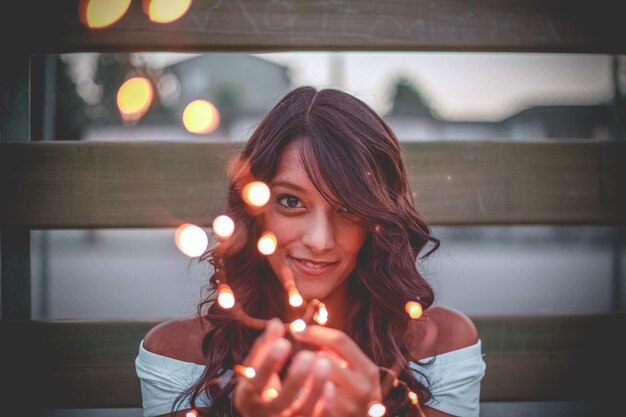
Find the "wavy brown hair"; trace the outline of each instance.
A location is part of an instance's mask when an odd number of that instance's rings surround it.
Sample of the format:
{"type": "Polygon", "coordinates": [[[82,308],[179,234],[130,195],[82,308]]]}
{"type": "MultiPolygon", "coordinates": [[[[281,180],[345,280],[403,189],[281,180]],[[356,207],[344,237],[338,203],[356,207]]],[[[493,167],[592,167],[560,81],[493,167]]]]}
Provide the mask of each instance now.
{"type": "MultiPolygon", "coordinates": [[[[225,280],[232,287],[238,302],[249,315],[266,320],[277,316],[287,322],[291,317],[285,290],[265,259],[256,249],[256,242],[261,232],[255,217],[241,198],[241,188],[252,179],[271,182],[276,173],[279,158],[286,145],[295,140],[300,141],[299,156],[310,180],[329,202],[346,208],[352,216],[357,216],[368,230],[368,235],[358,254],[357,266],[348,279],[349,291],[347,319],[352,325],[346,332],[375,364],[389,368],[399,361],[403,370],[400,377],[425,403],[431,396],[428,386],[417,381],[406,366],[410,360],[409,318],[404,310],[404,300],[418,299],[425,310],[434,302],[433,290],[416,268],[416,260],[426,258],[439,247],[439,240],[432,236],[430,228],[418,213],[413,201],[397,138],[382,118],[365,103],[349,94],[333,89],[317,90],[311,87],[299,87],[287,94],[262,120],[229,169],[229,184],[226,213],[235,221],[235,233],[229,240],[208,251],[200,259],[210,262],[214,270],[209,282],[211,291],[199,306],[197,314],[213,324],[203,340],[206,369],[197,383],[181,394],[173,407],[188,396],[194,409],[198,398],[203,392],[212,400],[208,415],[222,417],[239,415],[232,405],[233,383],[218,383],[233,366],[244,361],[259,331],[246,328],[215,302],[217,285],[225,280]],[[420,253],[430,241],[433,248],[420,258],[420,253]]],[[[406,402],[406,395],[392,390],[384,401],[390,415],[416,415],[416,410],[406,402]]]]}

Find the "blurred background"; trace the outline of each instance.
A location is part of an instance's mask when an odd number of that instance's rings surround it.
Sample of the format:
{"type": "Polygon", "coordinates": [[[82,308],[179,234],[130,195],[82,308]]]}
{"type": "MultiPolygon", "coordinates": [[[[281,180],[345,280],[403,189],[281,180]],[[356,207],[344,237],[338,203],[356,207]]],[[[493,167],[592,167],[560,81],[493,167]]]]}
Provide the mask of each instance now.
{"type": "MultiPolygon", "coordinates": [[[[618,113],[626,84],[626,57],[603,55],[401,52],[291,52],[287,53],[216,53],[198,54],[166,53],[70,54],[33,56],[35,80],[43,80],[42,96],[33,100],[45,122],[34,126],[33,139],[86,141],[151,140],[245,143],[263,116],[292,88],[302,85],[343,89],[366,102],[388,122],[400,141],[491,140],[529,141],[558,140],[612,140],[623,136],[618,113]]],[[[607,226],[435,226],[433,230],[442,247],[417,266],[435,289],[437,304],[457,309],[471,316],[578,314],[624,311],[626,303],[624,230],[607,226]]],[[[201,232],[184,245],[174,229],[36,230],[31,231],[32,319],[79,319],[83,318],[164,319],[192,314],[204,296],[211,267],[197,260],[197,253],[213,240],[211,228],[201,228],[201,232]]],[[[586,416],[588,404],[572,402],[510,403],[481,404],[481,416],[586,416]]],[[[141,416],[138,409],[42,410],[40,417],[75,416],[141,416]]]]}
{"type": "MultiPolygon", "coordinates": [[[[357,96],[382,115],[401,141],[482,140],[540,141],[546,138],[592,140],[621,137],[616,111],[626,84],[626,57],[602,55],[400,52],[290,52],[253,54],[239,53],[146,53],[41,55],[34,57],[44,75],[43,132],[34,132],[34,137],[84,141],[147,140],[226,142],[245,142],[263,116],[290,90],[299,85],[339,88],[357,96]]],[[[434,226],[434,235],[443,241],[439,250],[417,265],[436,290],[436,303],[473,315],[585,314],[625,310],[623,229],[605,226],[532,226],[434,226]]],[[[204,292],[211,269],[180,250],[173,229],[131,229],[123,230],[37,230],[32,232],[33,319],[97,318],[167,318],[193,314],[204,292]]],[[[213,231],[204,229],[210,238],[213,231]]]]}

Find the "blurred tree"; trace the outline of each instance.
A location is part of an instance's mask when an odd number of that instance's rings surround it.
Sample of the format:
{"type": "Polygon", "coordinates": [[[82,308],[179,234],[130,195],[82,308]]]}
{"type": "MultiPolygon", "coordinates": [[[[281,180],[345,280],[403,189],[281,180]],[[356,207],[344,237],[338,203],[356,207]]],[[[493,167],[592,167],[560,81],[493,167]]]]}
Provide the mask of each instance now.
{"type": "Polygon", "coordinates": [[[87,104],[78,92],[77,87],[70,73],[68,65],[57,54],[56,89],[56,104],[54,138],[62,140],[80,140],[89,122],[87,115],[87,104]]]}
{"type": "Polygon", "coordinates": [[[387,114],[388,116],[421,117],[432,117],[432,113],[428,101],[414,84],[405,77],[401,76],[394,81],[391,88],[392,104],[391,110],[387,114]]]}

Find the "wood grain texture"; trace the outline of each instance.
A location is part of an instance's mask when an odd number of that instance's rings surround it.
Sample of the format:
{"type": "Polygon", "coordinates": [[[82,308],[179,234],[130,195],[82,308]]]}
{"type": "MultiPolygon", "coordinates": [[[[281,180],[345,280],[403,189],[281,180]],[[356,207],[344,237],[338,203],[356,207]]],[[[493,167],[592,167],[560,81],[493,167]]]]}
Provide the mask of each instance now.
{"type": "MultiPolygon", "coordinates": [[[[240,145],[207,143],[158,142],[56,142],[20,144],[0,144],[0,192],[5,196],[1,214],[1,224],[23,226],[35,229],[58,228],[102,228],[175,227],[185,222],[208,226],[219,212],[225,208],[226,182],[226,166],[240,145]]],[[[562,142],[445,142],[403,143],[403,152],[416,204],[428,222],[434,225],[524,224],[624,224],[626,143],[598,141],[562,142]]]]}
{"type": "MultiPolygon", "coordinates": [[[[612,386],[610,380],[626,370],[626,359],[623,353],[626,346],[624,333],[618,329],[626,329],[626,314],[607,314],[609,315],[508,317],[472,317],[481,338],[487,370],[481,386],[481,401],[510,401],[575,400],[604,401],[617,392],[620,386],[612,386]]],[[[15,381],[26,379],[39,394],[34,398],[29,397],[37,406],[51,408],[78,408],[141,407],[140,387],[134,365],[140,342],[147,331],[163,320],[94,321],[90,320],[38,321],[4,320],[0,322],[0,336],[4,342],[0,346],[3,373],[2,377],[15,381]]],[[[27,390],[14,395],[25,395],[33,390],[27,390]]]]}
{"type": "MultiPolygon", "coordinates": [[[[402,50],[568,52],[621,53],[626,52],[626,26],[622,24],[619,3],[601,0],[592,4],[559,0],[413,0],[332,0],[326,1],[286,0],[194,1],[188,13],[177,21],[167,24],[152,23],[143,12],[140,1],[134,1],[122,19],[106,29],[90,30],[80,22],[78,0],[65,0],[50,2],[24,0],[20,2],[3,2],[1,13],[8,17],[3,27],[10,39],[24,39],[28,52],[47,53],[55,52],[152,51],[258,51],[315,50],[402,50]]],[[[17,44],[7,42],[7,47],[15,49],[17,44]]]]}

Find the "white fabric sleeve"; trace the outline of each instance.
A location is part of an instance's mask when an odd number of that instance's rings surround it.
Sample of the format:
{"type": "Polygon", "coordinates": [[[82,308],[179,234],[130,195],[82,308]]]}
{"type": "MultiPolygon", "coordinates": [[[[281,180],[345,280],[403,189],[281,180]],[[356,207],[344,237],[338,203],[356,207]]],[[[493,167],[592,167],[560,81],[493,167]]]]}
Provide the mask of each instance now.
{"type": "MultiPolygon", "coordinates": [[[[198,381],[204,370],[204,366],[167,357],[150,352],[144,349],[142,340],[135,362],[136,373],[140,380],[143,412],[143,417],[153,417],[170,413],[174,402],[178,395],[198,381]]],[[[196,406],[208,406],[209,402],[205,394],[201,394],[196,401],[196,406]]],[[[190,408],[189,400],[185,399],[174,411],[190,408]]]]}
{"type": "MultiPolygon", "coordinates": [[[[487,368],[481,352],[481,341],[479,340],[475,345],[438,355],[421,360],[426,365],[422,366],[410,361],[408,366],[414,370],[418,370],[427,376],[432,396],[427,405],[440,411],[459,417],[479,417],[480,399],[480,384],[487,368]],[[432,359],[432,364],[428,365],[432,359]]],[[[413,376],[423,384],[427,384],[424,377],[417,372],[413,372],[413,376]]]]}

